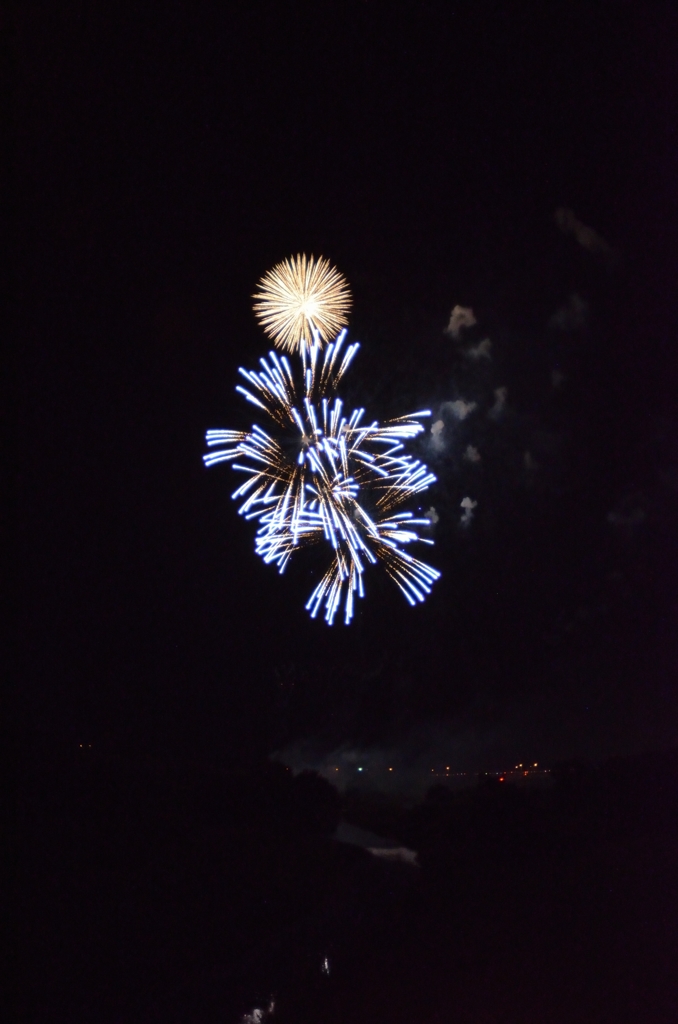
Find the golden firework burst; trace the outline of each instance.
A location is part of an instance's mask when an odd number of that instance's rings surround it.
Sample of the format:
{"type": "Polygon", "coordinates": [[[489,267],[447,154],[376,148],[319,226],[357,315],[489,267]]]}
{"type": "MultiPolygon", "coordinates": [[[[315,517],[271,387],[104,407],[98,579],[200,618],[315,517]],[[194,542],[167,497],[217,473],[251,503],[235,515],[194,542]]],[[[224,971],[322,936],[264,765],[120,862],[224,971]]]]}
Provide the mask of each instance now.
{"type": "Polygon", "coordinates": [[[253,297],[255,313],[265,332],[277,347],[291,351],[299,350],[302,339],[312,343],[314,330],[323,343],[336,336],[347,323],[347,315],[351,307],[351,294],[346,278],[326,259],[300,255],[286,259],[278,264],[262,278],[253,297]]]}

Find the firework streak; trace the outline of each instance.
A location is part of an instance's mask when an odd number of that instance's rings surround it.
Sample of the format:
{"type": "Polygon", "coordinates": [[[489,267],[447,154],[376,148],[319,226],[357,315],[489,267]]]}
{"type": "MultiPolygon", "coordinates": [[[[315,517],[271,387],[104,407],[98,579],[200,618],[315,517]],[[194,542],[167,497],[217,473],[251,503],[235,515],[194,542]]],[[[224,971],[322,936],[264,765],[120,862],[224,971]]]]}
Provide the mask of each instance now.
{"type": "Polygon", "coordinates": [[[326,259],[299,255],[287,259],[278,264],[260,280],[257,293],[252,297],[256,300],[254,307],[256,317],[275,346],[291,352],[298,352],[303,340],[316,336],[324,343],[333,338],[347,323],[347,314],[351,307],[351,294],[346,278],[326,259]]]}
{"type": "Polygon", "coordinates": [[[433,543],[419,536],[416,527],[429,526],[429,520],[398,509],[410,498],[426,490],[435,479],[424,464],[404,452],[404,441],[415,437],[425,430],[419,420],[431,414],[426,410],[380,424],[363,422],[364,408],[346,415],[336,389],[360,346],[356,342],[344,348],[346,330],[324,349],[316,332],[313,344],[300,343],[301,380],[296,379],[288,358],[271,351],[258,371],[239,370],[247,385],[236,389],[266,416],[273,429],[254,425],[250,431],[208,430],[207,446],[215,450],[203,457],[207,466],[227,460],[247,478],[231,497],[243,500],[239,513],[260,523],[254,547],[266,563],[275,563],[281,573],[296,550],[314,543],[329,543],[333,561],[305,606],[314,618],[322,606],[326,621],[331,625],[343,600],[345,622],[352,620],[355,596],[364,596],[363,578],[367,564],[381,563],[411,604],[424,600],[440,573],[401,548],[413,542],[433,543]]]}

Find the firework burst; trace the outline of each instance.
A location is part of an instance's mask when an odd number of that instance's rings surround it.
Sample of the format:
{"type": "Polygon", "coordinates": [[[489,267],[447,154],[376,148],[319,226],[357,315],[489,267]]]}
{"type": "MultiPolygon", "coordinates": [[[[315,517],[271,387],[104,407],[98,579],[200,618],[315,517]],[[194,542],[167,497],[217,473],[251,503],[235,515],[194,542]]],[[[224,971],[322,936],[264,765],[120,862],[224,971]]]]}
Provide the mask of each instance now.
{"type": "Polygon", "coordinates": [[[278,264],[262,278],[253,297],[255,314],[267,335],[277,347],[291,352],[299,350],[302,342],[311,343],[315,337],[324,343],[335,336],[347,323],[347,315],[351,307],[351,295],[347,281],[327,259],[297,255],[278,264]]]}
{"type": "Polygon", "coordinates": [[[314,618],[322,607],[328,623],[332,623],[343,599],[345,622],[352,620],[355,596],[363,596],[366,565],[380,562],[411,604],[424,600],[439,572],[405,552],[402,546],[417,541],[433,543],[419,536],[416,528],[430,523],[398,509],[409,499],[425,490],[435,479],[424,464],[404,452],[404,442],[425,430],[419,419],[431,415],[426,410],[380,424],[364,422],[364,408],[346,415],[336,389],[360,346],[356,343],[344,348],[345,330],[323,350],[317,332],[311,345],[301,339],[299,380],[286,356],[270,352],[258,371],[239,370],[247,385],[236,389],[274,425],[268,431],[255,424],[250,431],[212,430],[207,433],[207,446],[214,449],[203,458],[208,466],[227,460],[247,477],[232,497],[243,500],[239,510],[246,518],[259,520],[255,549],[265,562],[276,564],[282,573],[294,553],[306,545],[328,543],[332,562],[308,601],[307,608],[314,618]]]}

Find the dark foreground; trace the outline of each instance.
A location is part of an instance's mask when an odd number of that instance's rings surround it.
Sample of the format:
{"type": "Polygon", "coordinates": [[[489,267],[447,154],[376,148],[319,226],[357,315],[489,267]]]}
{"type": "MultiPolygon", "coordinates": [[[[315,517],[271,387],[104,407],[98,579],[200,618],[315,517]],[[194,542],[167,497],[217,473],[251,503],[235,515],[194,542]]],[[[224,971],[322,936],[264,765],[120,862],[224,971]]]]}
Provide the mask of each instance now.
{"type": "Polygon", "coordinates": [[[522,791],[492,783],[458,795],[435,786],[423,804],[408,812],[377,798],[354,794],[343,802],[326,782],[311,775],[296,778],[277,765],[232,774],[128,762],[78,752],[73,758],[46,758],[26,767],[20,786],[21,835],[19,1019],[40,1024],[180,1024],[236,1024],[257,1007],[274,1011],[249,1017],[278,1024],[387,1024],[528,1024],[676,1024],[678,1012],[678,757],[673,753],[611,762],[601,767],[563,766],[549,791],[522,791]],[[421,868],[382,862],[363,850],[331,840],[340,814],[417,850],[421,868]]]}

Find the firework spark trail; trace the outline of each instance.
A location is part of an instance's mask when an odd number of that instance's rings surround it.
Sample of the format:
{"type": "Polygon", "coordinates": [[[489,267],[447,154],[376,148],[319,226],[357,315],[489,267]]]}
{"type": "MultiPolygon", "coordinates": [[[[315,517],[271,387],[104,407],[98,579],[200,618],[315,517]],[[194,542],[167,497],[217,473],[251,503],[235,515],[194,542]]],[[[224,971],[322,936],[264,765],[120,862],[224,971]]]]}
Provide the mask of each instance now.
{"type": "Polygon", "coordinates": [[[306,545],[326,541],[332,547],[333,561],[306,606],[314,618],[323,605],[326,619],[331,625],[344,595],[345,622],[351,621],[355,595],[364,596],[363,576],[367,565],[381,562],[411,604],[424,600],[439,573],[400,548],[415,541],[431,542],[420,537],[415,527],[430,525],[428,519],[417,519],[409,512],[394,512],[405,501],[428,488],[435,479],[424,464],[405,453],[403,443],[424,431],[419,419],[431,415],[427,410],[379,423],[363,423],[364,409],[356,409],[348,416],[335,390],[360,347],[356,342],[344,350],[345,330],[322,351],[318,333],[311,344],[300,343],[301,385],[297,381],[287,356],[270,352],[258,371],[239,370],[249,387],[237,386],[238,392],[268,416],[276,427],[275,436],[256,424],[250,431],[213,430],[207,432],[207,446],[219,449],[203,457],[207,466],[230,460],[234,468],[248,477],[232,496],[244,500],[238,511],[247,518],[260,521],[254,548],[266,563],[274,563],[282,573],[294,552],[306,545]],[[371,516],[366,512],[366,502],[374,509],[371,516]]]}
{"type": "Polygon", "coordinates": [[[298,351],[304,341],[308,344],[317,336],[322,344],[337,334],[347,323],[347,315],[351,307],[351,294],[346,278],[326,259],[297,255],[278,264],[262,278],[255,294],[255,315],[276,346],[291,352],[298,351]]]}

